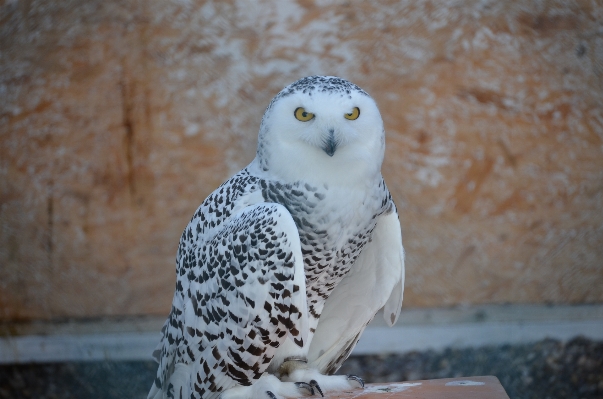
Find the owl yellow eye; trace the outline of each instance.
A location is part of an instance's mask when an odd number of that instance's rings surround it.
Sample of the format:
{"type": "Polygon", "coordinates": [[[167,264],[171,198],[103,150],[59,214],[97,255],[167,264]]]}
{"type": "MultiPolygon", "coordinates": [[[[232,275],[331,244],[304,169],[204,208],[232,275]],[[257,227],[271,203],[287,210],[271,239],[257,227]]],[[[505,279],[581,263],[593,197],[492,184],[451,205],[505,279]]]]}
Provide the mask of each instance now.
{"type": "Polygon", "coordinates": [[[351,113],[344,114],[344,117],[349,120],[354,120],[358,118],[360,114],[360,111],[358,107],[355,107],[351,113]]]}
{"type": "Polygon", "coordinates": [[[312,113],[307,112],[303,107],[299,107],[295,109],[294,114],[296,118],[300,121],[306,122],[314,118],[314,114],[312,113]]]}

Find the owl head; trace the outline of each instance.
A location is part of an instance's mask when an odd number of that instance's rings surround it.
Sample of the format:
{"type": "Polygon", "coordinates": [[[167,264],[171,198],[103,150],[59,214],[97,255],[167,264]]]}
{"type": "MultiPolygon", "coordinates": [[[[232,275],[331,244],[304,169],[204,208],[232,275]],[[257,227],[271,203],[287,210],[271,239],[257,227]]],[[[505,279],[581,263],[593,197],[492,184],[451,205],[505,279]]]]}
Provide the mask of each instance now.
{"type": "Polygon", "coordinates": [[[301,180],[318,183],[345,184],[353,180],[372,178],[379,174],[384,153],[384,130],[381,116],[374,100],[363,90],[354,84],[338,77],[328,76],[309,76],[301,79],[289,85],[276,95],[265,111],[260,128],[255,166],[273,177],[288,182],[301,180]]]}

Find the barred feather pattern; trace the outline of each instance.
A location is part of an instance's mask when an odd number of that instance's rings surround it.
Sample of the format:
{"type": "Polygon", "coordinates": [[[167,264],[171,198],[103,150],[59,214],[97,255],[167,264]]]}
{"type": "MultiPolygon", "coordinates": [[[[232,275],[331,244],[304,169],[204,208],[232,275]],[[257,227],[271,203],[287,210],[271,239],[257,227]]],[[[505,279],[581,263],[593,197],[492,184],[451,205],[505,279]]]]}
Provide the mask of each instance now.
{"type": "Polygon", "coordinates": [[[163,329],[161,342],[154,354],[160,363],[154,386],[149,396],[195,398],[215,398],[224,390],[237,385],[249,386],[266,371],[275,352],[288,334],[302,347],[303,327],[313,334],[328,294],[346,274],[365,244],[370,240],[376,217],[389,209],[393,203],[383,180],[378,183],[378,189],[353,201],[348,201],[350,207],[338,209],[324,205],[333,202],[333,196],[348,196],[352,194],[335,192],[327,186],[315,187],[303,183],[285,184],[256,177],[244,169],[216,189],[199,207],[181,237],[177,255],[177,280],[172,309],[163,329]],[[304,272],[301,283],[294,275],[294,263],[301,254],[304,272]],[[287,228],[287,216],[295,223],[292,228],[287,228]],[[185,366],[185,372],[179,374],[178,369],[185,366]],[[362,209],[353,214],[360,203],[362,209]],[[308,326],[302,320],[309,317],[308,326]]]}

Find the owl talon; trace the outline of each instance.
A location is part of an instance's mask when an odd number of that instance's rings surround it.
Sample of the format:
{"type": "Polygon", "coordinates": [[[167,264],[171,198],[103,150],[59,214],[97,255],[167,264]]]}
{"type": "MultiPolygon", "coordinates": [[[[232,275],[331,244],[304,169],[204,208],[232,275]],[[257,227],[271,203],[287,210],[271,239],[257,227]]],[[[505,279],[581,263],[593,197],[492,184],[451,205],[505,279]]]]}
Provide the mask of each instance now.
{"type": "Polygon", "coordinates": [[[277,399],[277,397],[270,391],[266,391],[266,393],[270,399],[277,399]]]}
{"type": "Polygon", "coordinates": [[[295,384],[299,390],[306,390],[309,392],[308,395],[304,395],[306,396],[310,396],[315,394],[314,390],[312,385],[305,382],[295,382],[295,384]]]}
{"type": "Polygon", "coordinates": [[[347,375],[347,379],[350,381],[354,381],[359,384],[359,387],[364,388],[364,383],[363,379],[355,375],[347,375]]]}
{"type": "Polygon", "coordinates": [[[322,390],[316,380],[311,380],[309,385],[314,388],[320,393],[321,397],[324,397],[322,390]]]}

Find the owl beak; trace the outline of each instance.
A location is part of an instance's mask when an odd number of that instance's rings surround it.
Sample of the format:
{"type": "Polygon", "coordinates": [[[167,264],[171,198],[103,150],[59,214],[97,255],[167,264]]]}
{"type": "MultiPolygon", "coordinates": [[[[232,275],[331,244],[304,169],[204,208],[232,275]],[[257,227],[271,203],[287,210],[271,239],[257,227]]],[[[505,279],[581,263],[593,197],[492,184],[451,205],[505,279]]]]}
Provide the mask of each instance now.
{"type": "Polygon", "coordinates": [[[337,143],[335,139],[334,133],[334,129],[330,128],[332,129],[329,129],[327,138],[323,141],[323,145],[322,148],[325,152],[325,153],[331,157],[333,156],[335,152],[337,147],[337,143]]]}

